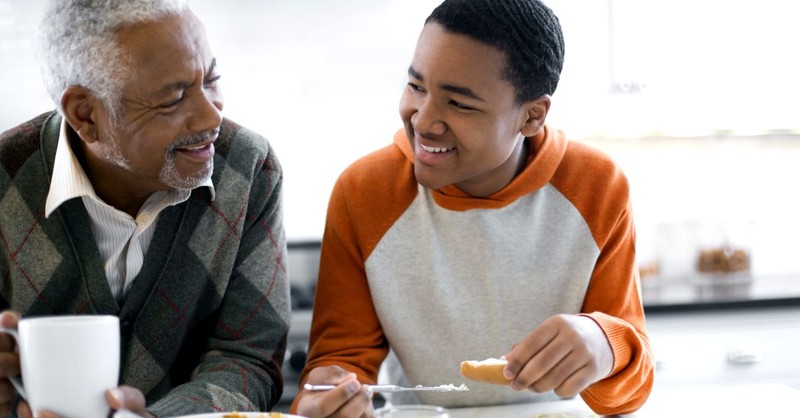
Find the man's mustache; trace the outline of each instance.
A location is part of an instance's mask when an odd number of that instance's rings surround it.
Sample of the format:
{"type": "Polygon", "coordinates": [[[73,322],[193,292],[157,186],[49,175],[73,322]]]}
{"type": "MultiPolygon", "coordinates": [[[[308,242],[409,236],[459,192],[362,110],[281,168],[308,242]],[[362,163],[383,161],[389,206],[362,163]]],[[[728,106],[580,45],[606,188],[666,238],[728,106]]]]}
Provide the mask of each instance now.
{"type": "Polygon", "coordinates": [[[177,148],[194,146],[208,141],[210,139],[217,137],[219,133],[219,128],[215,129],[212,129],[190,134],[180,138],[176,141],[168,148],[167,152],[174,152],[177,148]]]}

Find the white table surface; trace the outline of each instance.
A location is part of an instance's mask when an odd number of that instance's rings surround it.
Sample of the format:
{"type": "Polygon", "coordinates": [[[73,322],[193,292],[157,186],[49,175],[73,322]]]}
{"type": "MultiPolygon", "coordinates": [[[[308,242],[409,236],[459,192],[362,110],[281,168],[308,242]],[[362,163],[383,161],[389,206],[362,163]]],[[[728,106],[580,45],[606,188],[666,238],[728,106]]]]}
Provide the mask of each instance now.
{"type": "MultiPolygon", "coordinates": [[[[634,414],[624,415],[624,417],[647,418],[704,417],[722,418],[735,417],[800,417],[800,390],[777,384],[750,384],[731,386],[696,386],[661,388],[655,388],[644,406],[634,414]]],[[[450,418],[530,418],[542,414],[550,414],[554,417],[593,417],[597,415],[578,397],[570,400],[550,402],[470,408],[450,408],[450,418]]]]}

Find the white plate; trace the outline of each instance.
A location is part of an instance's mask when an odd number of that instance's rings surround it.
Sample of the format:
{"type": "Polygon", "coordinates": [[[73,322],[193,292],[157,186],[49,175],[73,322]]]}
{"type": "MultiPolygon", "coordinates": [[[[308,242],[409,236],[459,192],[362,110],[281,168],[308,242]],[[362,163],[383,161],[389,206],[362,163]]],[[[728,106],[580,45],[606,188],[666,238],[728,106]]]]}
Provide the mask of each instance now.
{"type": "MultiPolygon", "coordinates": [[[[275,412],[238,412],[237,415],[242,416],[248,418],[305,418],[300,416],[290,414],[275,412]]],[[[192,415],[182,416],[172,418],[223,418],[226,414],[233,414],[229,412],[227,413],[212,413],[192,415]]]]}

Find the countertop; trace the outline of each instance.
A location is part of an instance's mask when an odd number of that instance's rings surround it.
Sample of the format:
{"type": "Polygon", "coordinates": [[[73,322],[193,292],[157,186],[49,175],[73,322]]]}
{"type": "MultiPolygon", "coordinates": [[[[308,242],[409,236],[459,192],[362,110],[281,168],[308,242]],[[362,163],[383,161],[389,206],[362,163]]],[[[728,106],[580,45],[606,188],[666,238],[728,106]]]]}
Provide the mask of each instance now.
{"type": "MultiPolygon", "coordinates": [[[[693,386],[662,388],[655,388],[645,405],[638,411],[620,417],[651,418],[697,417],[800,417],[800,391],[784,385],[767,384],[735,385],[693,386]]],[[[597,417],[581,399],[577,397],[569,400],[551,402],[468,408],[450,408],[450,418],[535,418],[539,416],[556,418],[597,417]]]]}
{"type": "Polygon", "coordinates": [[[785,276],[727,277],[693,277],[681,279],[667,279],[656,277],[642,279],[642,296],[645,313],[685,311],[690,310],[750,307],[800,306],[800,276],[794,275],[785,276]]]}

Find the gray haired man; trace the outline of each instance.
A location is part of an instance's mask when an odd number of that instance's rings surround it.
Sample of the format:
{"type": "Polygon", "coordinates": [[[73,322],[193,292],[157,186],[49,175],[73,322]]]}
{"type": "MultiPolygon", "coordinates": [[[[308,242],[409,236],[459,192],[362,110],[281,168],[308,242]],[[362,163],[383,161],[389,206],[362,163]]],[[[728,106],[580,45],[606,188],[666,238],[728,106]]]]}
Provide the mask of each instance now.
{"type": "MultiPolygon", "coordinates": [[[[111,409],[128,409],[145,416],[171,416],[224,410],[267,411],[279,400],[283,387],[280,368],[285,350],[290,311],[281,202],[283,172],[266,139],[223,118],[218,69],[199,20],[182,0],[53,0],[46,6],[39,41],[44,77],[56,108],[0,135],[0,311],[0,326],[15,327],[20,316],[107,314],[119,316],[121,327],[121,386],[106,393],[111,409]]],[[[10,339],[0,335],[0,415],[54,416],[46,411],[33,411],[16,395],[7,378],[19,374],[19,358],[10,339]]]]}

